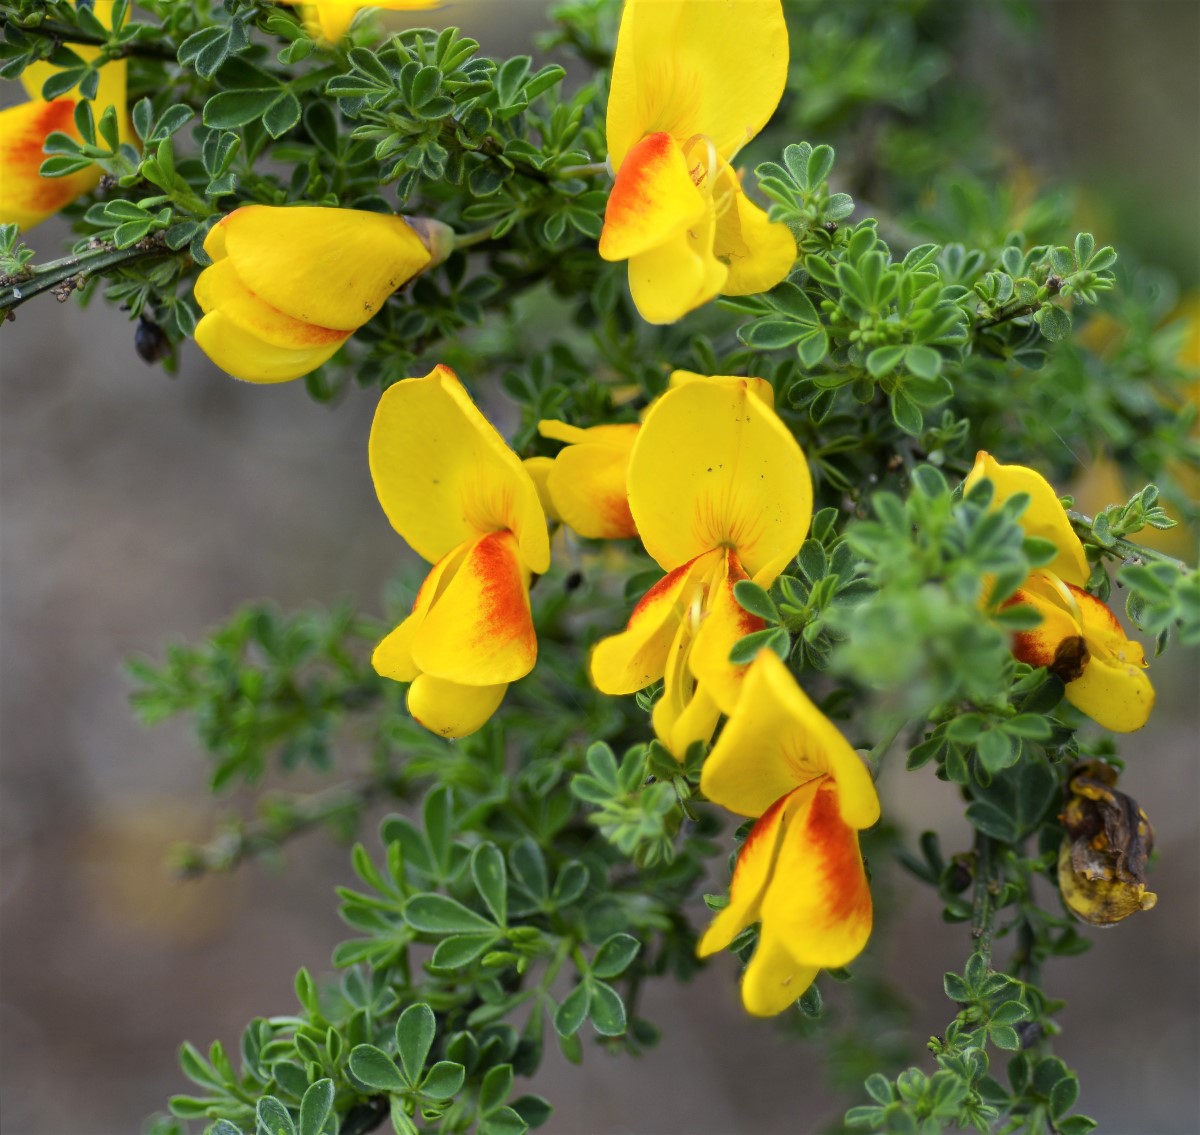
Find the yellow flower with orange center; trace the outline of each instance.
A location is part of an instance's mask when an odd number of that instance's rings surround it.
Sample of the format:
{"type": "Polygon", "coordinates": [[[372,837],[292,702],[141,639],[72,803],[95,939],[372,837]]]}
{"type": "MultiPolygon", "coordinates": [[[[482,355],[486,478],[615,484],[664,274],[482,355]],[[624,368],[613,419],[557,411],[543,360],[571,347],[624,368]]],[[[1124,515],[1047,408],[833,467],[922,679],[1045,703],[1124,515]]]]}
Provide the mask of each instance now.
{"type": "Polygon", "coordinates": [[[733,711],[745,668],[729,663],[729,651],[740,638],[764,625],[737,603],[732,590],[739,580],[750,578],[768,587],[798,551],[811,520],[812,484],[803,451],[763,394],[771,388],[757,379],[687,376],[650,407],[630,454],[627,485],[630,511],[647,551],[667,573],[637,604],[624,631],[601,641],[590,657],[591,680],[603,693],[628,695],[664,678],[664,690],[652,713],[655,732],[666,747],[681,759],[692,741],[709,739],[720,715],[733,711]]]}
{"type": "Polygon", "coordinates": [[[730,163],[737,151],[763,128],[783,96],[788,66],[788,38],[781,0],[626,0],[615,52],[607,118],[608,157],[615,174],[599,245],[600,256],[609,261],[629,260],[629,285],[638,312],[650,323],[670,323],[719,294],[742,295],[767,290],[786,277],[796,259],[796,245],[786,225],[769,221],[766,213],[748,200],[730,163]]]}
{"type": "MultiPolygon", "coordinates": [[[[81,141],[73,118],[79,95],[78,87],[49,101],[42,99],[44,82],[62,69],[47,62],[37,62],[25,69],[20,78],[30,100],[0,112],[0,224],[16,223],[21,230],[29,229],[96,187],[101,177],[101,169],[94,164],[62,177],[44,177],[38,172],[46,157],[44,147],[47,136],[57,131],[81,141]]],[[[110,107],[115,108],[120,142],[133,141],[126,110],[126,64],[123,58],[104,63],[99,70],[99,84],[91,106],[96,120],[110,107]]],[[[92,11],[106,26],[111,26],[115,0],[96,0],[92,11]]],[[[100,47],[72,43],[71,50],[86,63],[101,56],[100,47]]]]}
{"type": "Polygon", "coordinates": [[[1084,589],[1090,572],[1085,551],[1050,483],[1036,471],[1020,465],[1003,465],[981,450],[963,486],[967,492],[982,479],[990,480],[995,487],[994,508],[1017,493],[1029,494],[1030,502],[1019,521],[1027,535],[1049,541],[1059,550],[1051,563],[1034,571],[1005,605],[1022,605],[1034,609],[1042,619],[1038,626],[1013,636],[1013,656],[1032,666],[1045,666],[1064,681],[1066,700],[1104,727],[1119,733],[1139,729],[1147,722],[1156,696],[1144,670],[1147,665],[1142,647],[1128,638],[1110,608],[1084,589]]]}
{"type": "Polygon", "coordinates": [[[737,705],[702,769],[701,790],[712,801],[740,815],[757,818],[740,851],[731,883],[729,905],[719,912],[696,948],[702,958],[725,948],[747,925],[761,921],[757,947],[742,979],[742,999],[748,1013],[766,1017],[783,1011],[807,989],[820,969],[845,966],[861,952],[871,934],[873,909],[857,835],[880,818],[879,800],[867,768],[835,726],[816,708],[775,653],[764,649],[751,664],[737,705]]]}
{"type": "Polygon", "coordinates": [[[370,469],[380,503],[394,528],[432,567],[417,596],[410,616],[378,644],[371,661],[380,675],[410,684],[406,702],[414,718],[432,731],[448,737],[462,737],[479,729],[499,706],[508,684],[528,674],[536,662],[537,645],[529,601],[530,578],[549,569],[550,553],[546,519],[533,481],[517,456],[471,400],[453,371],[439,365],[428,376],[400,381],[383,392],[368,440],[370,469]]]}
{"type": "Polygon", "coordinates": [[[214,262],[202,271],[195,284],[195,298],[205,314],[195,329],[196,342],[215,364],[236,378],[257,383],[274,383],[300,378],[325,362],[378,311],[391,293],[440,258],[450,230],[437,222],[358,210],[307,206],[287,207],[248,205],[231,212],[209,231],[203,246],[214,262]]]}

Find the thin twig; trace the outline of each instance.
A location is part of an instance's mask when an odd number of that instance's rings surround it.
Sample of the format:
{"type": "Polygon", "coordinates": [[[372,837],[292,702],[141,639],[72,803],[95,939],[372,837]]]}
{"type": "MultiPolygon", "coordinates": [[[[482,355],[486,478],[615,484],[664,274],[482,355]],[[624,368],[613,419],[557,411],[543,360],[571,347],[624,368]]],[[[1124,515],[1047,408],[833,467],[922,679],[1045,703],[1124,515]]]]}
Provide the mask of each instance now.
{"type": "MultiPolygon", "coordinates": [[[[8,15],[0,14],[0,30],[10,25],[23,34],[51,38],[60,43],[102,47],[110,45],[108,39],[86,32],[79,28],[47,19],[36,26],[27,26],[13,20],[8,15]]],[[[173,45],[133,40],[115,47],[113,57],[137,56],[147,58],[175,61],[178,53],[173,45]]]]}
{"type": "Polygon", "coordinates": [[[256,820],[231,823],[206,844],[183,844],[172,852],[175,873],[182,878],[195,878],[209,873],[230,871],[246,859],[277,848],[283,843],[344,813],[361,809],[376,798],[396,789],[393,780],[371,776],[358,781],[336,785],[312,794],[268,801],[268,806],[279,811],[278,815],[267,814],[256,820]]]}
{"type": "MultiPolygon", "coordinates": [[[[1121,537],[1114,537],[1111,545],[1100,545],[1103,552],[1118,553],[1126,560],[1143,562],[1148,560],[1172,565],[1180,571],[1186,573],[1192,570],[1186,562],[1121,537]]],[[[1067,515],[1078,534],[1099,544],[1092,529],[1094,519],[1073,510],[1067,510],[1067,515]]]]}

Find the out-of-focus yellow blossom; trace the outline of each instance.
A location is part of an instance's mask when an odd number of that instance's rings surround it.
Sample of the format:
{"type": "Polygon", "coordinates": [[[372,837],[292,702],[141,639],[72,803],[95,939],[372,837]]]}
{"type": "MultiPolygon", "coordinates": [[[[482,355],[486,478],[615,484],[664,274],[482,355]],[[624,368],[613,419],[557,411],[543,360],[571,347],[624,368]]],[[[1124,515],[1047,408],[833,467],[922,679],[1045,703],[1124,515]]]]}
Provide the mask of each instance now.
{"type": "Polygon", "coordinates": [[[356,0],[280,0],[280,2],[293,6],[300,6],[306,29],[313,37],[329,43],[336,43],[347,33],[357,13],[364,8],[373,8],[391,11],[424,10],[438,7],[443,0],[375,0],[371,3],[361,3],[356,0]]]}
{"type": "Polygon", "coordinates": [[[599,245],[600,256],[609,261],[628,260],[630,292],[641,315],[651,323],[670,323],[719,294],[742,295],[767,290],[786,277],[796,260],[796,244],[785,224],[769,222],[766,213],[748,200],[730,163],[737,151],[763,128],[777,106],[785,86],[788,62],[787,28],[780,0],[626,0],[615,52],[607,118],[608,157],[615,174],[599,245]]]}
{"type": "Polygon", "coordinates": [[[306,206],[288,207],[249,205],[228,214],[208,232],[203,248],[215,262],[201,273],[195,284],[195,297],[205,314],[195,329],[196,342],[215,364],[236,378],[257,383],[283,382],[304,376],[329,359],[355,330],[371,319],[392,292],[435,261],[451,230],[436,222],[357,210],[306,206]]]}
{"type": "Polygon", "coordinates": [[[379,500],[392,525],[432,567],[417,595],[411,615],[378,644],[372,660],[380,675],[410,684],[406,701],[413,717],[432,732],[460,738],[480,728],[498,707],[509,684],[530,672],[538,651],[529,602],[530,575],[545,573],[551,561],[546,521],[536,487],[517,456],[476,407],[451,369],[439,365],[428,376],[399,381],[384,392],[376,412],[369,441],[370,468],[379,500]]]}
{"type": "Polygon", "coordinates": [[[664,678],[664,690],[652,713],[655,732],[664,745],[681,760],[692,741],[709,739],[721,712],[732,712],[746,667],[730,664],[729,651],[740,638],[765,624],[738,605],[732,590],[739,580],[750,578],[767,587],[797,553],[811,520],[812,490],[807,463],[795,438],[761,396],[759,380],[686,375],[649,409],[633,447],[628,470],[628,496],[631,513],[647,551],[667,573],[637,604],[624,631],[598,643],[589,666],[596,687],[607,694],[629,694],[664,678]]]}
{"type": "Polygon", "coordinates": [[[740,815],[757,818],[740,851],[731,883],[729,905],[720,911],[701,939],[696,952],[703,957],[725,948],[747,925],[761,921],[758,944],[741,982],[745,1009],[756,1016],[772,1016],[787,1008],[806,990],[820,969],[844,966],[859,954],[869,938],[873,917],[872,903],[857,834],[880,818],[879,800],[867,768],[842,735],[802,691],[778,656],[766,649],[751,663],[739,701],[702,769],[701,790],[712,801],[740,815]]]}
{"type": "Polygon", "coordinates": [[[1117,732],[1129,732],[1143,727],[1154,704],[1154,690],[1144,672],[1146,661],[1141,645],[1128,639],[1112,611],[1084,588],[1090,571],[1084,549],[1050,484],[1037,472],[1021,465],[1002,465],[982,450],[964,484],[965,492],[985,478],[995,485],[994,508],[1017,493],[1029,494],[1031,502],[1019,520],[1027,535],[1051,541],[1059,552],[1048,566],[1035,570],[1005,605],[1028,605],[1042,617],[1039,626],[1013,635],[1013,653],[1019,660],[1033,666],[1045,666],[1064,680],[1067,700],[1104,727],[1117,732]]]}
{"type": "MultiPolygon", "coordinates": [[[[0,111],[0,223],[16,223],[24,232],[96,187],[102,175],[96,164],[62,177],[44,177],[38,172],[45,158],[44,143],[51,133],[60,132],[81,140],[73,120],[79,88],[46,102],[42,97],[43,84],[61,69],[43,60],[26,68],[20,79],[30,97],[28,101],[0,111]]],[[[116,59],[101,65],[96,96],[91,103],[96,120],[111,106],[115,108],[120,142],[133,140],[126,110],[126,60],[116,59]]],[[[111,26],[115,0],[96,0],[92,11],[104,24],[111,26]]],[[[72,43],[71,50],[85,62],[101,56],[100,47],[72,43]]]]}

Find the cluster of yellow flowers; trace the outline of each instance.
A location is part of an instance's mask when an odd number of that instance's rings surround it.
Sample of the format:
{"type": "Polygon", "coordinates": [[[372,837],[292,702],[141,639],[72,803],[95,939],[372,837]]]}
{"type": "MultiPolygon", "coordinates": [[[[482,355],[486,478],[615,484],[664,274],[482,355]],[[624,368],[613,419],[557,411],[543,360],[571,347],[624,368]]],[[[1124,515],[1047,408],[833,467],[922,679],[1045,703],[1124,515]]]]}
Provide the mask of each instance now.
{"type": "MultiPolygon", "coordinates": [[[[533,670],[538,651],[528,589],[551,562],[549,520],[591,539],[639,539],[665,573],[634,607],[625,629],[600,641],[589,660],[592,680],[601,692],[623,696],[663,681],[652,724],[661,743],[681,761],[692,743],[711,741],[722,714],[728,719],[702,769],[701,791],[735,814],[756,819],[737,860],[729,901],[699,942],[702,956],[721,949],[755,920],[762,930],[742,985],[744,1006],[755,1015],[777,1014],[798,998],[821,967],[844,966],[862,950],[871,931],[872,904],[857,833],[878,821],[880,804],[867,766],[773,651],[765,650],[747,667],[730,662],[731,647],[765,624],[738,604],[733,587],[747,578],[767,588],[798,553],[811,522],[813,493],[806,456],[774,408],[772,387],[762,379],[677,372],[640,421],[581,429],[560,420],[539,423],[542,436],[565,443],[556,457],[520,460],[446,366],[396,383],[381,396],[369,440],[369,465],[383,511],[406,542],[432,565],[408,617],[378,644],[372,661],[380,674],[407,684],[412,716],[435,733],[457,739],[478,730],[499,707],[508,686],[533,670]]],[[[606,260],[628,260],[630,294],[647,321],[671,322],[720,293],[744,294],[772,288],[792,270],[797,250],[790,232],[749,201],[729,160],[766,123],[781,98],[787,71],[787,30],[779,0],[625,0],[606,123],[614,177],[599,250],[606,260]]],[[[198,344],[219,366],[241,379],[270,383],[300,377],[326,361],[405,282],[446,255],[454,235],[435,223],[354,210],[250,205],[228,214],[209,233],[204,247],[214,262],[197,279],[198,344]]],[[[1013,642],[1017,658],[1060,674],[1071,702],[1113,730],[1143,725],[1153,700],[1140,648],[1127,640],[1110,611],[1085,590],[1088,562],[1051,486],[1031,469],[1000,465],[981,452],[966,487],[985,477],[996,485],[996,505],[1015,493],[1030,494],[1025,531],[1053,541],[1060,554],[1008,601],[1035,608],[1043,622],[1013,642]]],[[[357,4],[315,4],[311,14],[327,37],[341,32],[357,4]]],[[[65,112],[34,103],[29,118],[65,112]]]]}

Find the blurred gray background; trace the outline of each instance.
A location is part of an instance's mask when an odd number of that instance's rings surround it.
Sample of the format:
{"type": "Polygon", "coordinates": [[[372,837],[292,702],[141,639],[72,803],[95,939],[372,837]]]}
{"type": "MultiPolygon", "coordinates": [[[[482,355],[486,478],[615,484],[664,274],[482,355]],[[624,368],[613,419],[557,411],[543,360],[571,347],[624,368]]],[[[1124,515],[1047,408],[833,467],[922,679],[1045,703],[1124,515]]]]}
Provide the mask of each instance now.
{"type": "MultiPolygon", "coordinates": [[[[229,878],[173,882],[161,863],[172,842],[204,838],[220,815],[246,803],[237,793],[213,803],[206,788],[207,764],[182,721],[143,731],[131,718],[121,661],[137,651],[160,657],[166,640],[193,641],[247,600],[272,596],[286,609],[346,596],[373,612],[405,552],[377,507],[364,456],[374,397],[357,391],[331,410],[311,403],[300,383],[261,388],[228,380],[191,348],[176,379],[138,360],[126,316],[97,302],[88,311],[41,297],[0,332],[0,619],[2,623],[2,970],[0,1122],[6,1135],[108,1135],[132,1131],[172,1093],[191,1089],[175,1066],[179,1041],[235,1043],[250,1017],[291,1012],[296,967],[327,973],[331,948],[344,936],[332,887],[350,879],[346,850],[319,835],[292,845],[283,871],[251,865],[229,878]]],[[[1122,742],[1129,789],[1158,829],[1157,910],[1097,935],[1090,955],[1048,967],[1047,989],[1068,1000],[1058,1052],[1081,1073],[1081,1107],[1115,1135],[1200,1131],[1197,958],[1200,935],[1200,795],[1194,662],[1175,652],[1153,670],[1162,705],[1147,730],[1122,742]]],[[[1114,238],[1162,259],[1196,285],[1200,208],[1200,5],[1193,0],[1062,0],[1044,5],[1053,85],[1045,97],[1067,146],[1054,160],[1113,207],[1114,238]],[[1135,185],[1114,173],[1132,147],[1141,163],[1135,185]]],[[[551,1132],[717,1135],[816,1131],[846,1103],[822,1086],[820,1044],[782,1043],[774,1025],[745,1019],[736,1000],[736,963],[726,955],[688,988],[662,984],[647,989],[645,1012],[665,1029],[664,1044],[637,1062],[589,1046],[582,1069],[551,1056],[533,1086],[555,1104],[551,1132]]],[[[913,1003],[912,1034],[918,1043],[948,1019],[940,975],[966,956],[965,929],[941,926],[933,896],[906,884],[899,914],[870,944],[913,1003]]],[[[899,775],[891,768],[882,789],[888,816],[912,830],[935,826],[951,848],[964,840],[959,802],[929,771],[899,775]]],[[[421,22],[461,22],[493,54],[522,50],[544,4],[479,1],[452,5],[421,22]]],[[[64,227],[48,222],[31,239],[47,258],[63,245],[64,227]]]]}

